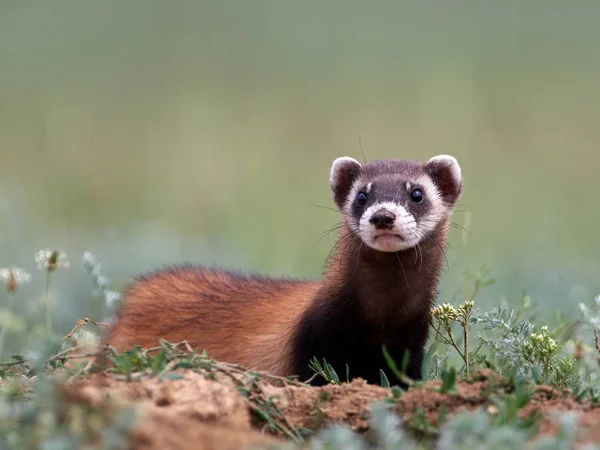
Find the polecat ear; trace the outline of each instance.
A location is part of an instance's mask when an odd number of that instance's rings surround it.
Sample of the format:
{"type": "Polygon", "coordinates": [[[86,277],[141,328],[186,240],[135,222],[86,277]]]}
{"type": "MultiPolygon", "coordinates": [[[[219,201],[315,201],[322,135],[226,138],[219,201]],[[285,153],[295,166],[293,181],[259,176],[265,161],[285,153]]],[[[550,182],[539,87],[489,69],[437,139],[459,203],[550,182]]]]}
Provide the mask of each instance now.
{"type": "Polygon", "coordinates": [[[355,180],[358,176],[360,171],[361,165],[358,161],[350,157],[340,157],[335,160],[331,168],[329,183],[334,195],[333,194],[333,199],[340,210],[343,206],[355,180]]]}
{"type": "Polygon", "coordinates": [[[456,158],[449,155],[438,155],[426,162],[425,169],[439,189],[445,203],[450,207],[454,206],[462,194],[463,184],[463,180],[460,166],[456,158]]]}

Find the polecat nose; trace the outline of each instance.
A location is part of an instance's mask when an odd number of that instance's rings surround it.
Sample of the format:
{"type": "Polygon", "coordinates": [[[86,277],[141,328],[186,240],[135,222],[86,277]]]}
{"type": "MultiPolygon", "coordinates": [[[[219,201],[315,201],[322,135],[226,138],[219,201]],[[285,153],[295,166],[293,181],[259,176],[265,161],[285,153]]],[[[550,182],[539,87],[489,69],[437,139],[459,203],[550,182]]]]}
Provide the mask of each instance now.
{"type": "Polygon", "coordinates": [[[374,213],[369,220],[369,222],[379,229],[389,229],[393,228],[395,222],[396,216],[391,212],[387,210],[383,209],[374,213]]]}

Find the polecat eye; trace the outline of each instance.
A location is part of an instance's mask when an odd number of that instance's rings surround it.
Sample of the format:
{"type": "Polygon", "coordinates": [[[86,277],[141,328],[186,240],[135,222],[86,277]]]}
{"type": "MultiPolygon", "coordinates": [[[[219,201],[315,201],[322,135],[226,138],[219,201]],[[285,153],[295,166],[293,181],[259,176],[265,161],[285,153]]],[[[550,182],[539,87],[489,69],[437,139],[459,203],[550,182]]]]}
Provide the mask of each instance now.
{"type": "Polygon", "coordinates": [[[367,195],[363,192],[359,192],[356,198],[356,201],[359,206],[363,206],[366,203],[367,199],[367,195]]]}
{"type": "Polygon", "coordinates": [[[416,203],[418,203],[422,202],[424,198],[423,194],[420,189],[416,189],[412,191],[410,195],[412,201],[416,203]]]}

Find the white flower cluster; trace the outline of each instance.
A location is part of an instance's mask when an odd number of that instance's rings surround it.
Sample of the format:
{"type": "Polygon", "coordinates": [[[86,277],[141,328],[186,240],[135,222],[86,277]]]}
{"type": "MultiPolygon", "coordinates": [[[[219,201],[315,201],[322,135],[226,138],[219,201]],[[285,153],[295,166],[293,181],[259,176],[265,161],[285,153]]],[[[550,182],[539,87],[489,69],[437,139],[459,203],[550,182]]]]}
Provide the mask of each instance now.
{"type": "Polygon", "coordinates": [[[10,267],[6,268],[0,268],[0,279],[5,285],[8,292],[14,292],[20,285],[31,282],[32,278],[31,274],[21,268],[15,267],[10,267]]]}
{"type": "Polygon", "coordinates": [[[98,293],[104,297],[105,305],[111,313],[117,305],[121,298],[120,294],[117,292],[109,289],[109,280],[102,272],[102,268],[100,264],[92,253],[87,250],[83,255],[82,259],[84,267],[91,277],[98,293]]]}
{"type": "Polygon", "coordinates": [[[59,250],[43,249],[36,252],[35,257],[35,261],[39,270],[46,270],[49,272],[59,269],[65,268],[65,269],[70,267],[70,263],[67,254],[64,252],[59,250]]]}
{"type": "Polygon", "coordinates": [[[584,321],[596,329],[600,329],[600,294],[594,298],[596,307],[596,311],[592,312],[588,306],[583,303],[579,303],[579,308],[583,315],[584,321]]]}

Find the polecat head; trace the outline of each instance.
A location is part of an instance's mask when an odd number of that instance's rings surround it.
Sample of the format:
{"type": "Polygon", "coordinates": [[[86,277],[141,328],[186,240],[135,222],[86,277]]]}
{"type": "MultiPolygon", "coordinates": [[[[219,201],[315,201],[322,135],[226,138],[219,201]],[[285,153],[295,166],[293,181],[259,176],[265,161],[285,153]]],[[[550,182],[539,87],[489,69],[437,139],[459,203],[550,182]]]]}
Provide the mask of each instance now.
{"type": "Polygon", "coordinates": [[[354,233],[367,245],[376,250],[386,252],[396,252],[416,246],[447,220],[453,207],[462,194],[463,183],[460,166],[454,157],[447,155],[439,155],[427,161],[403,160],[378,160],[362,165],[355,159],[348,157],[342,157],[335,160],[330,171],[330,186],[333,192],[333,199],[350,229],[354,233]]]}

